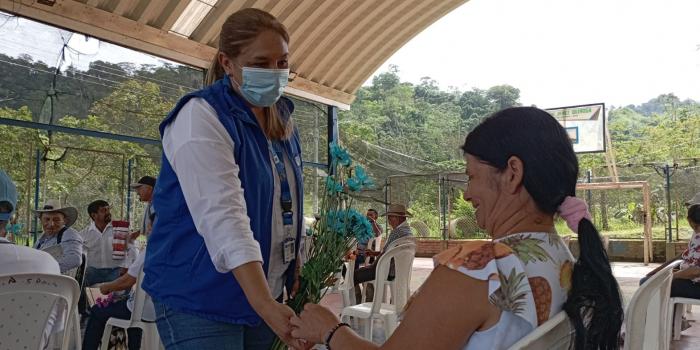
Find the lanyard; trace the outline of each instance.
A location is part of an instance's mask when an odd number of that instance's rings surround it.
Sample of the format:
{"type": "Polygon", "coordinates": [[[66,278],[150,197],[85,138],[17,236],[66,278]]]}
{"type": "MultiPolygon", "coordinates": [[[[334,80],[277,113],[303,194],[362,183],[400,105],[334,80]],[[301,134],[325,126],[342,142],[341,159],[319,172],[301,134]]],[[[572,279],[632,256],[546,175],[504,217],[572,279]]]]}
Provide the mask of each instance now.
{"type": "Polygon", "coordinates": [[[284,162],[284,151],[279,142],[275,141],[275,142],[268,140],[268,146],[279,178],[281,191],[280,202],[282,213],[283,225],[285,226],[285,230],[288,237],[292,235],[293,218],[292,205],[292,197],[284,162]]]}

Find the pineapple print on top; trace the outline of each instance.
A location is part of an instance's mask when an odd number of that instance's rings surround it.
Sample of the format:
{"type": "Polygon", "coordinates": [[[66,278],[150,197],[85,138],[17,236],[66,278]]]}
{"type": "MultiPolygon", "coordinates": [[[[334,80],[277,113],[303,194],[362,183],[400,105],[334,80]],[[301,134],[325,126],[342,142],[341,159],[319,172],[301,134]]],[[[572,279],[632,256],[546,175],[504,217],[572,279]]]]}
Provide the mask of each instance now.
{"type": "MultiPolygon", "coordinates": [[[[526,322],[512,323],[507,326],[528,327],[522,331],[528,332],[544,322],[557,313],[561,311],[571,285],[571,277],[574,258],[559,236],[555,233],[539,232],[516,233],[493,241],[472,241],[447,250],[435,256],[435,265],[443,265],[461,272],[469,277],[489,282],[489,301],[504,312],[518,317],[526,322]]],[[[502,314],[500,322],[509,322],[512,318],[502,314]]]]}

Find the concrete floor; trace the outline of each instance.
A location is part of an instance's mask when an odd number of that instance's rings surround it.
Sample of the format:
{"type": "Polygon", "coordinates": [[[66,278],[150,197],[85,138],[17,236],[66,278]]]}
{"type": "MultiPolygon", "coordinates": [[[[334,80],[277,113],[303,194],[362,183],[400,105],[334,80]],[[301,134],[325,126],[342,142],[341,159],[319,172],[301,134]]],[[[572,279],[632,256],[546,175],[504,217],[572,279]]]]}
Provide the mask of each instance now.
{"type": "MultiPolygon", "coordinates": [[[[613,264],[613,272],[619,283],[625,305],[627,304],[638,287],[639,281],[647,273],[660,264],[650,264],[646,266],[642,263],[617,262],[613,264]]],[[[691,322],[691,327],[683,332],[681,340],[672,342],[671,346],[671,350],[700,349],[700,307],[695,307],[694,311],[688,318],[691,322]]],[[[413,271],[411,281],[411,290],[414,291],[424,282],[434,267],[431,258],[415,258],[413,266],[413,271]]],[[[338,293],[328,294],[320,303],[327,306],[339,314],[342,308],[342,299],[338,293]]],[[[373,340],[378,343],[384,342],[380,324],[377,324],[376,331],[373,340]]]]}

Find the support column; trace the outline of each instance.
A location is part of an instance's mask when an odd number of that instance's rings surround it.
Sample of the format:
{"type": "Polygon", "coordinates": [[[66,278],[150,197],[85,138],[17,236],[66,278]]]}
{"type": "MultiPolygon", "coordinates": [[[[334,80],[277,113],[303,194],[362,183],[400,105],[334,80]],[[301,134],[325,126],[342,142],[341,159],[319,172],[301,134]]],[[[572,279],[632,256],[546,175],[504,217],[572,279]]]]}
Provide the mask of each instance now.
{"type": "MultiPolygon", "coordinates": [[[[35,185],[34,206],[35,210],[38,210],[39,206],[40,176],[41,178],[41,153],[38,147],[35,153],[36,160],[35,177],[35,185]]],[[[35,214],[32,225],[33,237],[35,243],[37,238],[38,224],[38,219],[35,214]]]]}
{"type": "Polygon", "coordinates": [[[128,159],[127,172],[127,183],[126,185],[127,189],[126,212],[126,216],[125,218],[127,222],[130,222],[131,202],[131,194],[132,192],[130,188],[130,184],[132,183],[132,174],[133,162],[133,158],[128,159]]]}
{"type": "Polygon", "coordinates": [[[330,144],[333,142],[339,142],[338,115],[338,107],[329,105],[327,107],[327,128],[328,136],[327,134],[328,147],[327,145],[328,153],[328,165],[330,168],[330,144]]]}

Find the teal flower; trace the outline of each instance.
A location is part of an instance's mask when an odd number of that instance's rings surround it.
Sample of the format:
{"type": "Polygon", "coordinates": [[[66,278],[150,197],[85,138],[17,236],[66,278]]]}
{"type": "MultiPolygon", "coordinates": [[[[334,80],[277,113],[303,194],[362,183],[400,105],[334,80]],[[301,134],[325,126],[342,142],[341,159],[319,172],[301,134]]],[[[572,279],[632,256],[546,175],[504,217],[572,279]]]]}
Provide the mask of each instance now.
{"type": "Polygon", "coordinates": [[[357,211],[353,209],[348,209],[349,232],[348,233],[350,237],[357,239],[358,242],[366,242],[374,236],[374,234],[371,223],[369,221],[366,216],[357,211]]]}
{"type": "Polygon", "coordinates": [[[339,211],[341,212],[331,210],[327,213],[326,217],[327,221],[326,222],[326,226],[330,231],[342,236],[345,236],[347,228],[345,221],[345,216],[346,216],[344,211],[339,211]]]}
{"type": "Polygon", "coordinates": [[[331,195],[333,195],[337,193],[341,193],[343,192],[343,188],[342,184],[337,182],[330,176],[329,176],[327,177],[326,178],[326,188],[327,192],[331,195]]]}
{"type": "Polygon", "coordinates": [[[346,167],[351,166],[352,162],[351,158],[348,152],[343,148],[339,146],[335,141],[330,144],[330,156],[339,164],[346,167]]]}
{"type": "Polygon", "coordinates": [[[369,189],[374,187],[374,183],[372,179],[368,176],[365,170],[360,165],[356,165],[354,169],[354,173],[352,178],[348,179],[347,184],[350,191],[356,192],[365,189],[369,189]]]}

